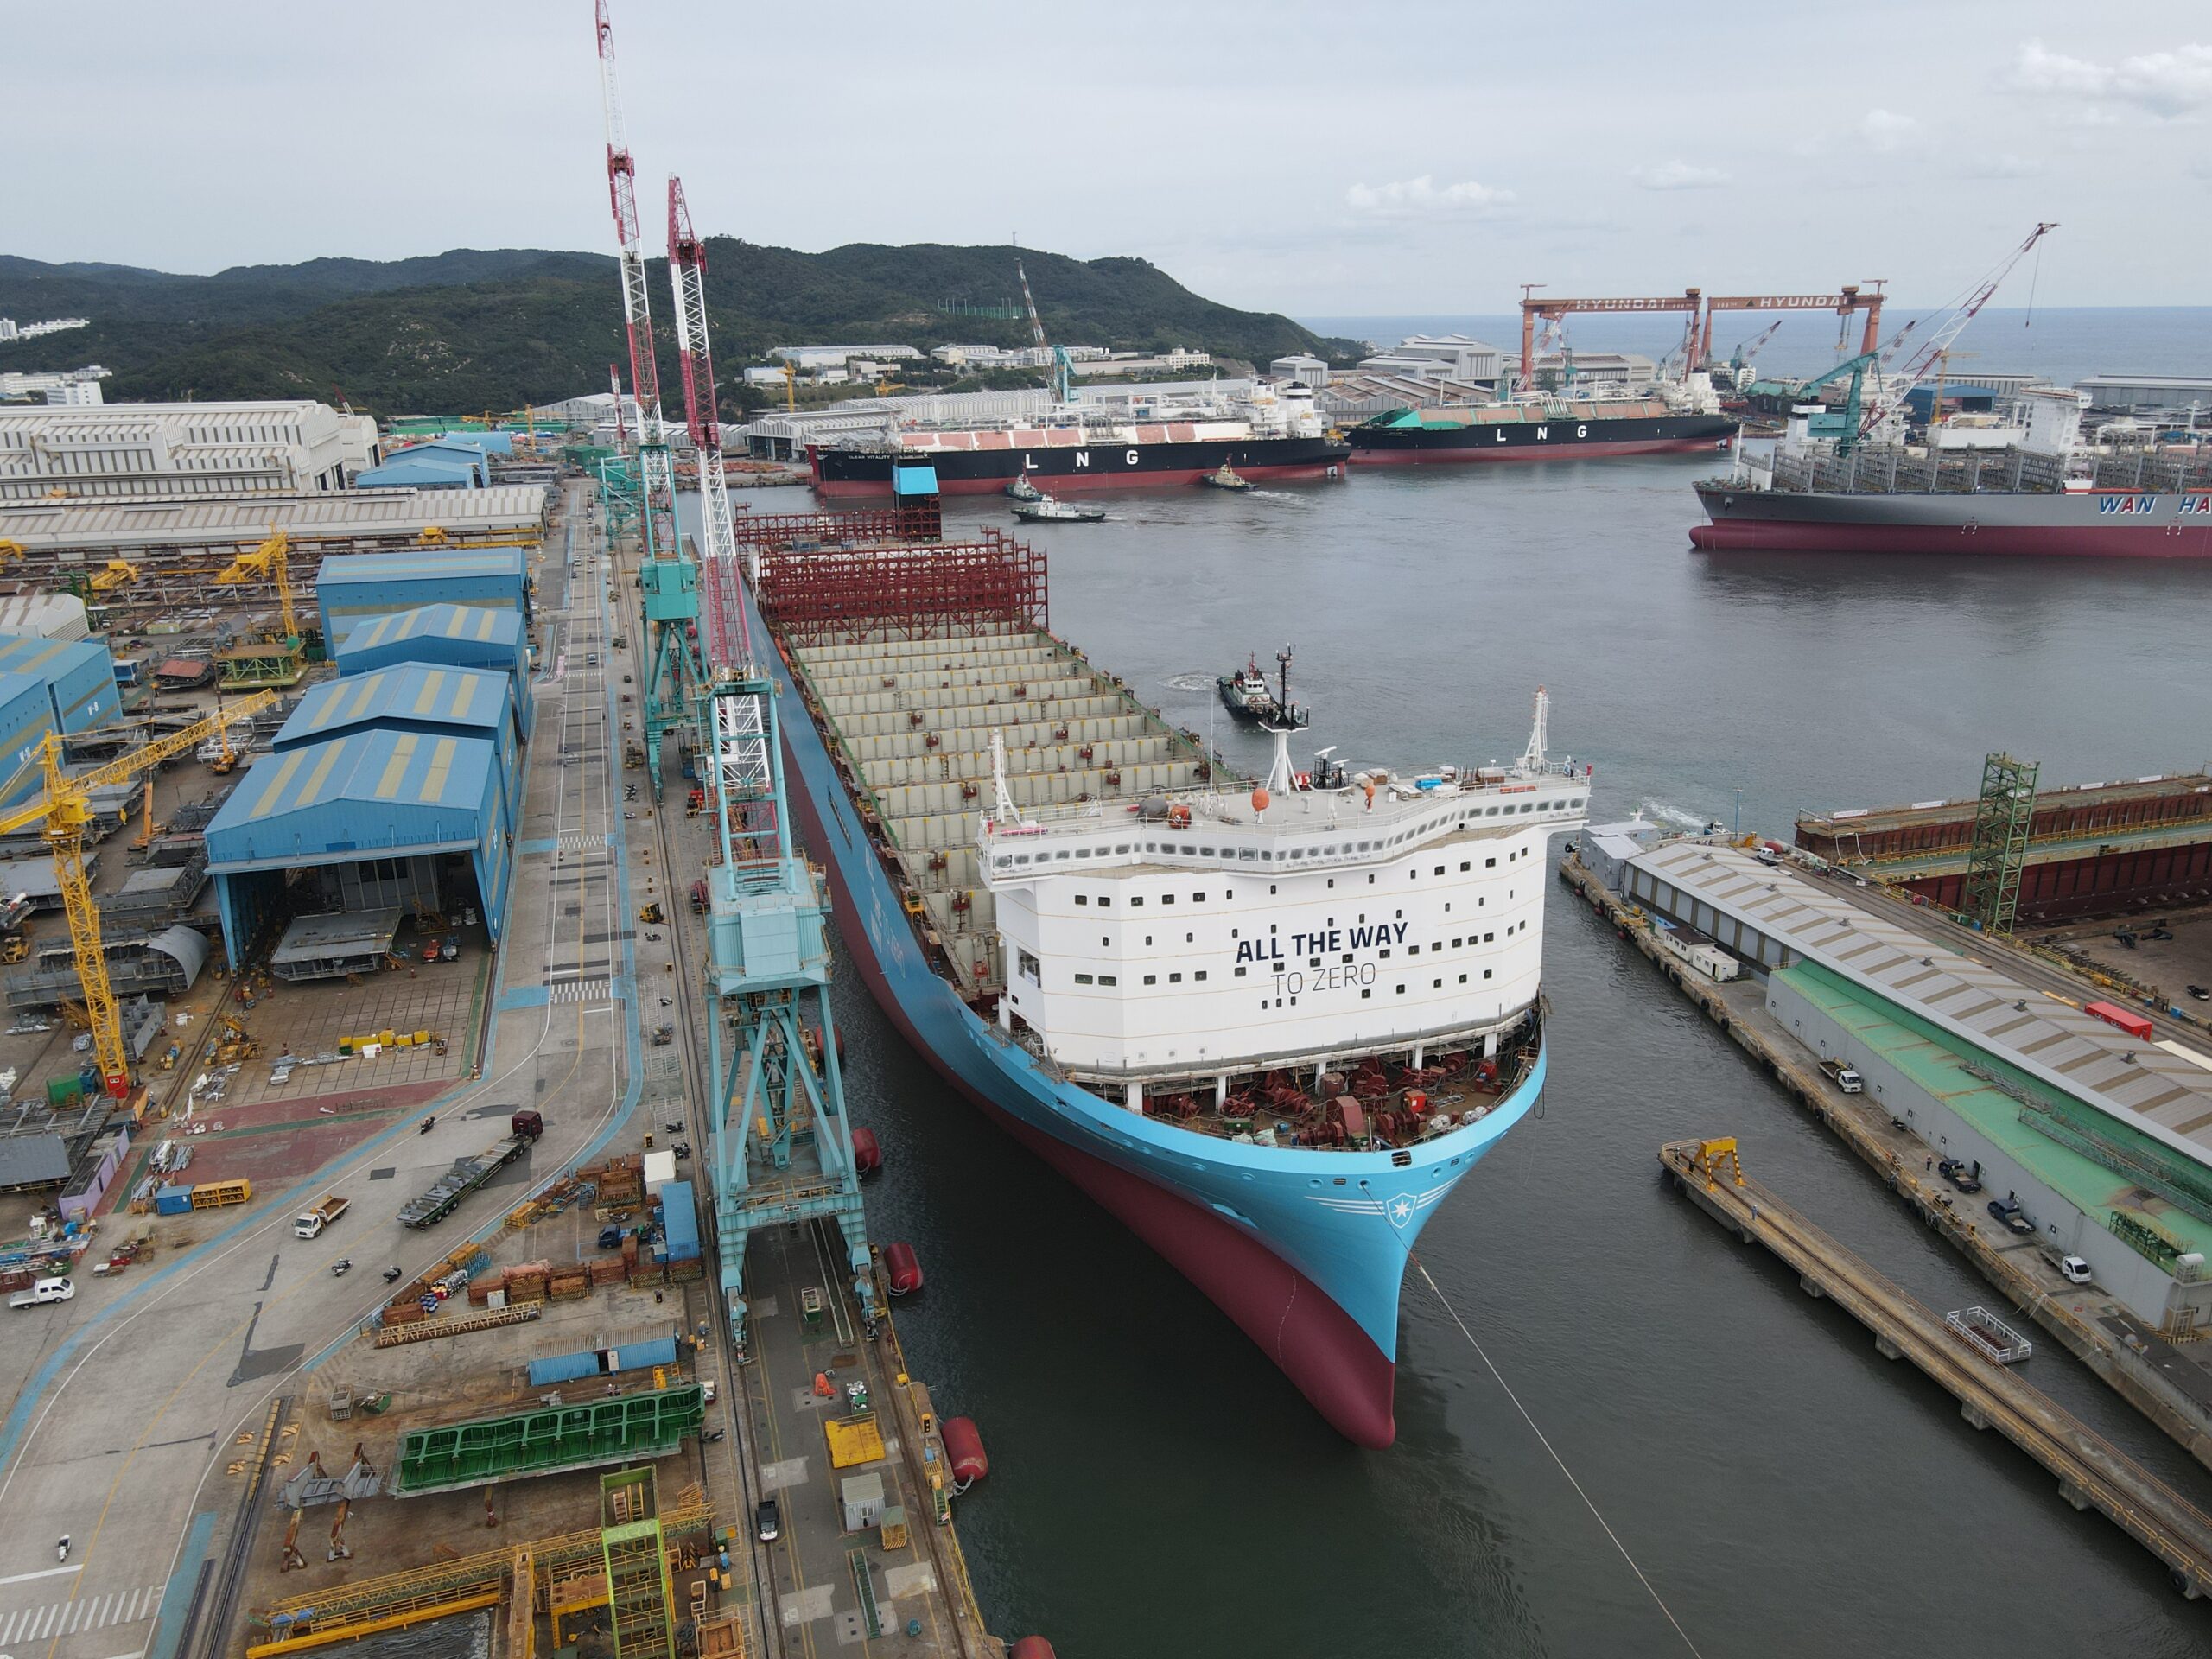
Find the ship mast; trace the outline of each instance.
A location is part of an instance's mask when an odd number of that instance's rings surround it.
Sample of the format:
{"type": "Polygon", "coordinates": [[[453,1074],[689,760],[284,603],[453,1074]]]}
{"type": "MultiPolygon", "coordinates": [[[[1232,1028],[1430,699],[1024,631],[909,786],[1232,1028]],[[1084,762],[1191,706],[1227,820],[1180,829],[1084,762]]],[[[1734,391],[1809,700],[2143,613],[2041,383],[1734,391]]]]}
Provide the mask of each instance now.
{"type": "Polygon", "coordinates": [[[1294,778],[1289,752],[1289,739],[1294,733],[1306,729],[1307,723],[1290,701],[1287,676],[1294,653],[1287,645],[1276,654],[1279,673],[1275,716],[1262,724],[1274,738],[1274,757],[1263,787],[1271,795],[1287,796],[1294,785],[1294,778]]]}

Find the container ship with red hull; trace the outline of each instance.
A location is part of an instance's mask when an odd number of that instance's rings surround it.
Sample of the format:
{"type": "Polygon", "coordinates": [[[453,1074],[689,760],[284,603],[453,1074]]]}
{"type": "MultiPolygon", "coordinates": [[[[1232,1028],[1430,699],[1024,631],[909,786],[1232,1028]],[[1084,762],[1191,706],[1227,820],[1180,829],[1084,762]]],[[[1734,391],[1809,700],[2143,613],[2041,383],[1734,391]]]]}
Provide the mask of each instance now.
{"type": "Polygon", "coordinates": [[[1397,466],[1560,459],[1726,450],[1735,439],[1738,423],[1732,415],[1673,410],[1662,399],[1638,401],[1533,402],[1408,408],[1376,416],[1347,432],[1354,456],[1359,466],[1397,466]]]}
{"type": "Polygon", "coordinates": [[[2128,442],[2088,446],[2080,439],[2081,404],[2075,392],[2031,389],[2020,392],[2008,423],[1981,428],[1958,423],[1939,429],[1932,443],[1832,441],[1812,435],[1821,415],[1808,408],[1795,411],[1783,438],[1743,445],[1732,474],[1694,486],[1710,522],[1690,530],[1692,545],[1706,550],[2212,558],[2212,448],[2128,442]]]}
{"type": "Polygon", "coordinates": [[[1510,766],[1292,769],[1287,745],[1298,716],[1275,721],[1274,770],[1257,790],[1049,631],[1043,554],[992,533],[973,542],[860,545],[839,513],[749,545],[759,574],[746,598],[781,654],[777,702],[796,818],[836,893],[835,915],[859,974],[893,1023],[950,1085],[1123,1223],[1220,1307],[1343,1435],[1370,1447],[1392,1441],[1399,1295],[1417,1237],[1461,1180],[1537,1103],[1546,1077],[1541,969],[1546,843],[1586,821],[1587,770],[1545,758],[1544,694],[1527,750],[1510,766]]]}
{"type": "Polygon", "coordinates": [[[809,446],[808,461],[814,488],[825,499],[888,498],[900,469],[932,469],[936,493],[945,494],[999,493],[1019,477],[1056,496],[1074,491],[1190,486],[1228,467],[1243,479],[1262,482],[1340,477],[1352,451],[1316,410],[1310,391],[1295,385],[1280,392],[1263,385],[1243,401],[1184,415],[1163,410],[1157,418],[1123,421],[1078,405],[1059,407],[1034,424],[905,428],[870,440],[809,446]]]}

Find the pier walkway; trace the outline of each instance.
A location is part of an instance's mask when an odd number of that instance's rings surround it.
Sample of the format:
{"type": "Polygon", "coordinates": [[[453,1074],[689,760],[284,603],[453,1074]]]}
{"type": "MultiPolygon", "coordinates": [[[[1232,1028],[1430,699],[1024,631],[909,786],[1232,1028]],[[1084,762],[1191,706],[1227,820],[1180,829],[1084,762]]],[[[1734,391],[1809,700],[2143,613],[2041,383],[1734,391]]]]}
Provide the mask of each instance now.
{"type": "Polygon", "coordinates": [[[2176,1587],[2193,1600],[2212,1587],[2212,1518],[2013,1372],[1981,1357],[1936,1313],[1743,1173],[1732,1141],[1669,1142],[1658,1152],[1678,1191],[1745,1242],[1759,1243],[1796,1274],[1807,1294],[1833,1300],[1872,1332],[1884,1357],[1905,1359],[1959,1401],[1963,1416],[1974,1428],[1994,1428],[2058,1478],[2060,1494],[2078,1510],[2094,1508],[2163,1561],[2176,1587]]]}

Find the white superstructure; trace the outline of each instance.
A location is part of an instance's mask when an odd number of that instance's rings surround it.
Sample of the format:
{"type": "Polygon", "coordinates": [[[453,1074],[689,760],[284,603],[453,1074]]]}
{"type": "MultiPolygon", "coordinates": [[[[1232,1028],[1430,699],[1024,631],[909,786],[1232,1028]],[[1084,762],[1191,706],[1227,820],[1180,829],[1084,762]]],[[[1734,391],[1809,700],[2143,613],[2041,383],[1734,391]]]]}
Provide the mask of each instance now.
{"type": "Polygon", "coordinates": [[[1005,799],[978,833],[979,864],[992,896],[1008,989],[999,1007],[1002,1025],[1026,1027],[1072,1079],[1116,1087],[1141,1103],[1144,1084],[1184,1078],[1223,1097],[1236,1074],[1259,1068],[1319,1065],[1386,1048],[1465,1046],[1522,1017],[1538,996],[1548,836],[1586,822],[1589,782],[1569,767],[1546,763],[1535,741],[1515,766],[1400,776],[1352,772],[1350,788],[1194,793],[1010,812],[1005,799]]]}

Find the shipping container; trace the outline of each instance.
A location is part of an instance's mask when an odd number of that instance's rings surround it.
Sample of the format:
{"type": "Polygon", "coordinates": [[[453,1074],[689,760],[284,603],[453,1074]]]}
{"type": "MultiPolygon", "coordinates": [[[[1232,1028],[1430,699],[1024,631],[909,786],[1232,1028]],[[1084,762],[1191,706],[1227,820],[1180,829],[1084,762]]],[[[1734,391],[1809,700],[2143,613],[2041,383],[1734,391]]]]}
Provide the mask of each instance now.
{"type": "Polygon", "coordinates": [[[661,1188],[660,1199],[663,1214],[663,1252],[665,1259],[675,1262],[696,1260],[700,1254],[700,1243],[692,1185],[688,1180],[672,1180],[661,1188]]]}
{"type": "Polygon", "coordinates": [[[159,1189],[156,1196],[156,1210],[157,1214],[166,1216],[188,1214],[193,1208],[193,1190],[188,1186],[171,1185],[159,1189]]]}
{"type": "Polygon", "coordinates": [[[676,1363],[679,1351],[674,1337],[664,1337],[606,1349],[584,1351],[531,1360],[528,1376],[533,1388],[676,1363]]]}
{"type": "Polygon", "coordinates": [[[2139,1039],[2150,1040],[2154,1033],[2154,1027],[2151,1019],[2109,1002],[2099,1001],[2087,1004],[2083,1010],[2139,1039]]]}

